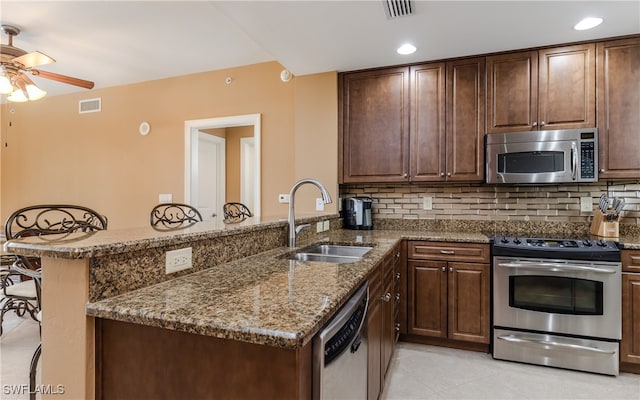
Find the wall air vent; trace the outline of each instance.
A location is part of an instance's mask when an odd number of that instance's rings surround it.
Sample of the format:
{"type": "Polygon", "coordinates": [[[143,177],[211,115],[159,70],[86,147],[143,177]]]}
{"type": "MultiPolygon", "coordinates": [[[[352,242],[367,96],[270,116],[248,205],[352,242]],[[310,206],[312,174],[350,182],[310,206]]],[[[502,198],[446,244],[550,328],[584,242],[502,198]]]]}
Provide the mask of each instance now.
{"type": "Polygon", "coordinates": [[[93,98],[95,99],[80,100],[79,103],[79,112],[80,114],[96,112],[100,112],[101,110],[101,98],[93,98]]]}
{"type": "Polygon", "coordinates": [[[403,16],[411,15],[413,7],[411,0],[383,0],[385,12],[388,19],[392,19],[403,16]]]}

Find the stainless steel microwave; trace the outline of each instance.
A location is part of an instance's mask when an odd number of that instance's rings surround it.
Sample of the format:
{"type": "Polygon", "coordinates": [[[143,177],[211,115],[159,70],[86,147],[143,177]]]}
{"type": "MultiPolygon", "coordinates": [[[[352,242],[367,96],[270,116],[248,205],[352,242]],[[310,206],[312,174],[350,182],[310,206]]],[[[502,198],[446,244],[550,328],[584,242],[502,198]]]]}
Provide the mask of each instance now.
{"type": "Polygon", "coordinates": [[[486,182],[492,184],[534,184],[559,183],[598,182],[598,132],[597,128],[581,129],[534,131],[500,134],[485,134],[486,164],[486,182]]]}

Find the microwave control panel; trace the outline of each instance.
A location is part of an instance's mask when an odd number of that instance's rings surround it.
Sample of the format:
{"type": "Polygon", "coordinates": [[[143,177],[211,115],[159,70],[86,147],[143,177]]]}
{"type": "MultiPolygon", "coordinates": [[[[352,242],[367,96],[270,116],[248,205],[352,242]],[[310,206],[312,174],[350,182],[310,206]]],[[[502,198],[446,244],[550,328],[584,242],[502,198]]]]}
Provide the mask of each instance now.
{"type": "Polygon", "coordinates": [[[581,155],[580,160],[581,166],[581,179],[591,179],[595,178],[596,171],[595,160],[595,143],[592,141],[583,141],[580,143],[581,147],[581,155]]]}

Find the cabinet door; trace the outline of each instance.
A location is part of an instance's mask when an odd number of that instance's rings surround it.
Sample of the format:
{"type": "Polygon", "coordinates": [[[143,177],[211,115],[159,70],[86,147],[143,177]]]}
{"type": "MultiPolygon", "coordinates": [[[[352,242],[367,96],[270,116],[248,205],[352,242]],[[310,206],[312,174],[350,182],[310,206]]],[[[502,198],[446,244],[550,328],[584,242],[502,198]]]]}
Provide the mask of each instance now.
{"type": "Polygon", "coordinates": [[[538,119],[539,129],[551,130],[557,129],[589,128],[595,126],[595,43],[581,45],[547,49],[539,51],[538,119]]]}
{"type": "Polygon", "coordinates": [[[597,84],[599,151],[599,157],[600,179],[619,178],[640,178],[640,111],[640,54],[640,37],[631,39],[620,40],[598,43],[597,48],[597,84]]]}
{"type": "Polygon", "coordinates": [[[485,93],[485,57],[466,59],[447,63],[446,149],[446,181],[484,181],[484,165],[485,93]]]}
{"type": "Polygon", "coordinates": [[[384,378],[394,350],[395,340],[395,320],[394,315],[393,280],[390,279],[385,285],[385,289],[383,291],[384,295],[390,295],[382,303],[382,346],[381,373],[383,385],[384,387],[384,378]]]}
{"type": "Polygon", "coordinates": [[[408,333],[412,334],[445,338],[447,334],[447,281],[446,262],[424,261],[409,261],[408,266],[409,271],[408,284],[408,333]]]}
{"type": "Polygon", "coordinates": [[[640,274],[630,274],[624,273],[622,277],[622,338],[620,346],[620,353],[621,351],[620,361],[625,363],[640,364],[640,274]]]}
{"type": "Polygon", "coordinates": [[[445,86],[446,82],[445,75],[446,71],[445,63],[432,63],[411,67],[410,71],[411,77],[411,119],[410,138],[411,160],[410,176],[412,181],[446,181],[445,171],[446,167],[445,118],[445,86]]]}
{"type": "Polygon", "coordinates": [[[538,63],[538,53],[534,51],[530,51],[490,56],[486,57],[487,79],[487,133],[504,133],[533,130],[537,129],[538,63]]]}
{"type": "Polygon", "coordinates": [[[371,294],[369,308],[367,312],[367,332],[368,354],[368,362],[367,366],[368,370],[367,377],[368,375],[367,384],[368,385],[367,396],[368,400],[377,400],[382,389],[381,368],[382,320],[382,309],[379,298],[376,294],[379,296],[379,291],[371,294]]]}
{"type": "Polygon", "coordinates": [[[408,180],[409,79],[408,68],[402,67],[340,75],[340,117],[342,168],[342,179],[345,183],[368,182],[400,182],[408,180]]]}
{"type": "Polygon", "coordinates": [[[489,318],[490,298],[489,287],[490,289],[489,264],[460,263],[450,262],[448,266],[448,338],[469,342],[490,343],[490,323],[489,318]]]}

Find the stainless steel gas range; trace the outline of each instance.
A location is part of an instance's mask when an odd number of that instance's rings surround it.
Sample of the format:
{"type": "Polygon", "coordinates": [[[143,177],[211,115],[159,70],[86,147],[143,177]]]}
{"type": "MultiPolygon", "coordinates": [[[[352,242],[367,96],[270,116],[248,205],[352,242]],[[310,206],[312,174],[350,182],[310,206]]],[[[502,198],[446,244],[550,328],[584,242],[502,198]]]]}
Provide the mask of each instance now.
{"type": "Polygon", "coordinates": [[[493,358],[579,370],[618,376],[619,362],[619,342],[621,338],[621,272],[620,251],[615,242],[600,240],[581,240],[507,237],[498,237],[493,240],[492,250],[493,284],[493,358]]]}

